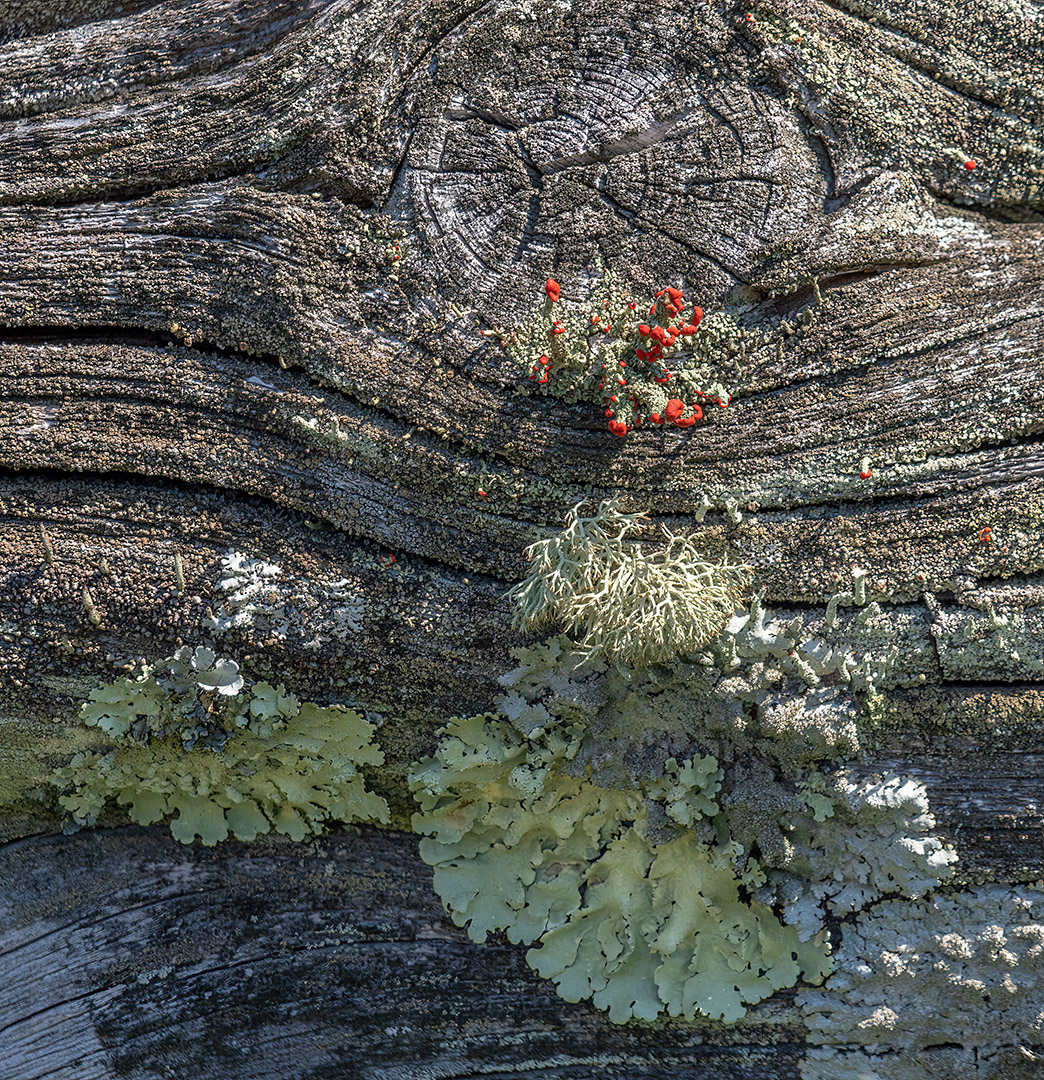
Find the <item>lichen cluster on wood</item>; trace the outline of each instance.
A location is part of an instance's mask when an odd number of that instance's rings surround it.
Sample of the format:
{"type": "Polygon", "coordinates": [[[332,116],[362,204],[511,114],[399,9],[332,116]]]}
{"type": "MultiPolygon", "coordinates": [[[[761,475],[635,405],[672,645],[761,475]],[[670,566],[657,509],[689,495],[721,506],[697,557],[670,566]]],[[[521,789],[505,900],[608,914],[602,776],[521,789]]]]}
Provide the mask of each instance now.
{"type": "MultiPolygon", "coordinates": [[[[774,777],[821,749],[816,710],[795,709],[789,686],[868,697],[865,681],[886,666],[848,781],[870,799],[873,775],[893,766],[922,778],[941,836],[961,838],[954,887],[1008,890],[1040,876],[1040,613],[1044,603],[1044,516],[1039,461],[1044,127],[1041,22],[1026,5],[939,0],[763,0],[749,9],[704,4],[404,3],[392,6],[273,0],[209,0],[204,4],[25,0],[0,12],[0,521],[0,834],[5,840],[59,827],[45,777],[76,753],[107,753],[101,733],[74,720],[89,690],[191,641],[320,706],[353,706],[380,726],[386,760],[371,776],[401,827],[409,816],[408,763],[433,752],[444,717],[489,712],[509,656],[507,588],[527,573],[522,552],[582,499],[621,498],[679,536],[701,524],[701,557],[749,564],[780,627],[753,620],[743,633],[797,653],[769,666],[783,678],[751,738],[762,756],[777,730],[801,728],[787,759],[750,767],[743,782],[772,796],[774,777]],[[690,428],[644,424],[617,440],[591,402],[517,392],[519,368],[481,329],[522,326],[549,275],[566,301],[594,296],[607,267],[635,298],[671,287],[707,310],[693,343],[710,349],[730,405],[690,428]],[[865,568],[866,605],[836,601],[838,648],[824,676],[801,650],[833,594],[856,593],[851,568],[865,568]]],[[[842,1041],[812,1049],[787,997],[762,1002],[739,1029],[605,1027],[596,1014],[549,999],[518,953],[495,945],[464,952],[453,927],[389,882],[425,873],[392,835],[358,844],[385,874],[337,906],[318,854],[158,848],[160,833],[85,832],[6,846],[3,931],[25,963],[0,988],[19,1077],[44,1045],[102,1076],[138,1070],[205,1076],[263,1071],[263,1047],[288,1046],[286,1075],[392,1059],[455,1074],[472,1055],[501,1069],[603,1073],[612,1055],[636,1078],[678,1068],[792,1076],[807,1050],[809,1076],[893,1067],[886,1051],[867,1062],[842,1041]],[[409,959],[405,968],[348,962],[326,983],[327,937],[409,959]],[[234,924],[216,883],[252,898],[254,869],[267,884],[268,903],[234,924]],[[286,931],[302,911],[338,913],[324,937],[286,931]],[[131,913],[113,910],[89,864],[119,881],[131,913]],[[260,995],[249,982],[262,954],[279,970],[260,995]],[[328,1000],[353,1017],[333,1038],[328,1000]],[[23,871],[39,853],[45,878],[23,871]]],[[[959,1049],[927,1045],[902,1067],[1021,1078],[1044,1048],[1011,1029],[986,1045],[972,1024],[959,1049]]],[[[313,841],[341,870],[352,858],[337,836],[313,841]]],[[[733,805],[735,828],[778,837],[733,805]]],[[[608,775],[625,767],[613,753],[591,765],[608,775]]],[[[972,919],[957,899],[948,918],[972,919]]]]}
{"type": "Polygon", "coordinates": [[[654,662],[669,662],[679,654],[695,650],[717,635],[732,615],[748,581],[748,567],[726,561],[708,563],[700,549],[698,536],[675,535],[664,527],[665,547],[649,553],[636,540],[648,519],[643,513],[623,514],[615,500],[605,500],[589,515],[581,515],[582,504],[569,509],[562,532],[525,549],[531,564],[529,576],[507,594],[515,602],[515,625],[530,629],[552,622],[582,633],[580,647],[630,666],[645,666],[654,662]]]}
{"type": "Polygon", "coordinates": [[[84,723],[102,728],[114,742],[105,752],[81,752],[48,779],[62,793],[58,800],[75,826],[94,824],[111,799],[128,809],[131,820],[143,825],[170,818],[171,833],[182,842],[213,845],[231,836],[248,841],[272,830],[298,840],[318,832],[329,822],[388,821],[387,803],[366,788],[360,767],[382,764],[384,755],[372,744],[373,726],[357,713],[345,709],[316,707],[262,681],[247,687],[234,661],[218,660],[208,648],[181,649],[174,657],[146,666],[134,676],[95,689],[79,711],[84,723]]]}

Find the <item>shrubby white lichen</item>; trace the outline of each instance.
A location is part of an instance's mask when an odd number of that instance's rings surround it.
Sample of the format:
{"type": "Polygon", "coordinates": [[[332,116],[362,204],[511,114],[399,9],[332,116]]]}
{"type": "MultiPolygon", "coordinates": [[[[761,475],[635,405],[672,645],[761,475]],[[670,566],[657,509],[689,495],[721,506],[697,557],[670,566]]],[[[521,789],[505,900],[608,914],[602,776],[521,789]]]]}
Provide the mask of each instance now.
{"type": "Polygon", "coordinates": [[[167,660],[144,666],[139,674],[96,689],[80,711],[84,722],[101,728],[114,738],[111,750],[78,754],[49,778],[61,793],[58,803],[70,813],[72,827],[92,825],[110,800],[128,808],[132,820],[145,825],[170,817],[173,836],[187,844],[197,837],[210,846],[232,835],[247,841],[273,829],[299,840],[333,821],[389,820],[386,801],[367,790],[359,768],[383,763],[383,753],[371,742],[375,727],[351,709],[300,702],[293,694],[264,682],[246,686],[233,661],[217,661],[209,650],[184,648],[167,660]]]}
{"type": "Polygon", "coordinates": [[[803,937],[817,933],[829,912],[835,916],[857,911],[883,896],[919,897],[949,878],[958,856],[929,831],[935,826],[923,785],[914,779],[891,776],[855,782],[843,771],[827,776],[815,772],[800,786],[799,798],[813,813],[788,817],[787,841],[791,848],[785,869],[768,868],[765,885],[753,894],[765,902],[783,906],[784,921],[799,928],[803,937]]]}
{"type": "Polygon", "coordinates": [[[682,653],[694,650],[719,633],[731,615],[749,579],[749,568],[724,561],[712,564],[704,558],[695,536],[675,534],[660,526],[667,545],[650,553],[637,541],[646,519],[643,513],[622,513],[615,498],[603,501],[592,516],[581,516],[582,503],[568,511],[564,528],[558,535],[535,543],[525,550],[532,567],[528,577],[507,594],[516,604],[515,625],[531,629],[552,621],[583,634],[578,647],[634,667],[667,661],[682,653]]]}

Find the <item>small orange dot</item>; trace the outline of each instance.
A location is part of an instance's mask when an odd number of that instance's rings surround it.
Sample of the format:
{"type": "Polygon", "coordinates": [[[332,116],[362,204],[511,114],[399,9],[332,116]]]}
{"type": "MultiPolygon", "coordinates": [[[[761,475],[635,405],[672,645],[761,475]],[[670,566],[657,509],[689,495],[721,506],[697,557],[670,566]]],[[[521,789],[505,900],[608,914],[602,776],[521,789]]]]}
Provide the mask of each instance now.
{"type": "Polygon", "coordinates": [[[976,169],[976,162],[972,160],[965,160],[964,165],[965,169],[970,171],[976,169]]]}

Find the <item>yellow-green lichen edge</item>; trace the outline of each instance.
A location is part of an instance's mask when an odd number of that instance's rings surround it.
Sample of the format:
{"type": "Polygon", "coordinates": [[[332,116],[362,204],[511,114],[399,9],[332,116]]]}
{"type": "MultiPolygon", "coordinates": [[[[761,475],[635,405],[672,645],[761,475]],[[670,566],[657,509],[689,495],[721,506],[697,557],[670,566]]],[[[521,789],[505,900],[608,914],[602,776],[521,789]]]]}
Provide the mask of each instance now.
{"type": "Polygon", "coordinates": [[[755,860],[737,874],[736,853],[726,834],[715,836],[721,773],[715,758],[701,754],[681,763],[669,758],[661,779],[626,790],[604,789],[568,772],[585,738],[581,724],[535,732],[528,738],[493,714],[451,721],[435,756],[422,762],[411,778],[421,807],[412,824],[427,837],[421,842],[421,856],[435,867],[435,886],[455,921],[481,942],[491,930],[504,929],[513,942],[537,943],[527,961],[570,1002],[590,998],[616,1021],[653,1018],[663,1011],[692,1017],[698,1011],[730,1021],[741,1017],[746,1003],[758,1001],[803,976],[818,981],[829,971],[829,950],[823,934],[802,943],[796,929],[783,926],[767,906],[742,900],[740,887],[760,880],[755,860]]]}
{"type": "Polygon", "coordinates": [[[59,803],[71,815],[70,828],[94,824],[111,799],[127,809],[133,821],[146,825],[169,818],[172,833],[180,842],[213,845],[232,835],[243,841],[274,830],[297,840],[320,831],[327,822],[388,821],[386,801],[366,789],[359,767],[382,764],[384,755],[372,742],[374,727],[352,709],[307,703],[263,681],[248,687],[234,661],[217,659],[211,650],[183,648],[157,664],[141,664],[135,675],[95,689],[80,710],[86,725],[98,726],[113,738],[112,750],[79,754],[50,778],[61,793],[59,803]]]}

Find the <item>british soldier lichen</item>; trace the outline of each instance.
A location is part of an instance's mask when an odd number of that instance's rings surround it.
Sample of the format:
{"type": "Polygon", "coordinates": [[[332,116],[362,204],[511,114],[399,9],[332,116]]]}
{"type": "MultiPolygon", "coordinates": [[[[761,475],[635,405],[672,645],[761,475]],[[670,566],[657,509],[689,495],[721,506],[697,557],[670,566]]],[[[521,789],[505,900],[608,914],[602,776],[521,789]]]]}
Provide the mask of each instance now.
{"type": "Polygon", "coordinates": [[[560,284],[549,278],[545,285],[545,302],[533,315],[511,330],[483,331],[488,336],[496,337],[509,356],[523,367],[532,391],[551,394],[567,401],[589,401],[602,407],[610,431],[620,436],[644,424],[690,427],[703,418],[706,406],[728,407],[731,392],[722,382],[722,365],[714,334],[703,344],[698,334],[705,315],[700,307],[687,305],[681,290],[669,286],[660,290],[647,309],[621,289],[617,278],[608,270],[586,301],[562,298],[560,284]]]}

